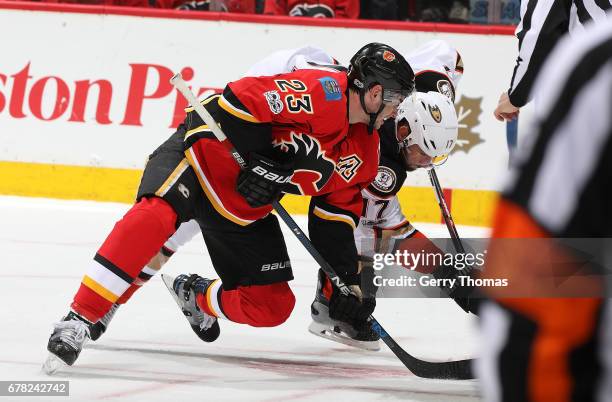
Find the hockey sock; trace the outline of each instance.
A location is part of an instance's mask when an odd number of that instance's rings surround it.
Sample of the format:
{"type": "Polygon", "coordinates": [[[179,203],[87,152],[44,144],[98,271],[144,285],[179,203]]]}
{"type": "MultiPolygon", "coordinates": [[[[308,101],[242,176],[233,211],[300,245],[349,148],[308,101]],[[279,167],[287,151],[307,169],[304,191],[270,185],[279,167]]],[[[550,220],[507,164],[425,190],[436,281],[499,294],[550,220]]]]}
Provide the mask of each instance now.
{"type": "Polygon", "coordinates": [[[176,214],[170,205],[162,199],[154,197],[143,199],[132,207],[115,225],[96,255],[85,276],[71,306],[74,311],[95,323],[108,312],[113,303],[117,302],[134,281],[145,265],[159,250],[164,243],[175,231],[176,214]]]}
{"type": "Polygon", "coordinates": [[[161,268],[174,253],[175,252],[164,245],[160,250],[143,269],[134,280],[130,286],[116,302],[118,304],[124,304],[131,298],[133,294],[151,279],[161,268]]]}
{"type": "Polygon", "coordinates": [[[196,302],[199,308],[207,314],[221,318],[228,319],[225,314],[224,310],[221,306],[221,300],[222,284],[220,279],[216,279],[209,285],[205,293],[198,293],[196,296],[196,302]]]}
{"type": "Polygon", "coordinates": [[[205,295],[201,294],[197,296],[198,306],[207,313],[221,318],[225,318],[234,322],[246,324],[255,327],[272,327],[282,324],[290,315],[295,304],[295,298],[287,282],[278,283],[267,285],[243,286],[236,289],[227,291],[222,289],[220,280],[216,280],[207,290],[205,295]]]}
{"type": "Polygon", "coordinates": [[[148,263],[138,275],[125,293],[118,299],[117,304],[125,304],[131,298],[133,294],[152,278],[178,249],[191,240],[197,233],[201,233],[198,224],[194,219],[181,224],[177,230],[165,243],[158,252],[148,263]]]}

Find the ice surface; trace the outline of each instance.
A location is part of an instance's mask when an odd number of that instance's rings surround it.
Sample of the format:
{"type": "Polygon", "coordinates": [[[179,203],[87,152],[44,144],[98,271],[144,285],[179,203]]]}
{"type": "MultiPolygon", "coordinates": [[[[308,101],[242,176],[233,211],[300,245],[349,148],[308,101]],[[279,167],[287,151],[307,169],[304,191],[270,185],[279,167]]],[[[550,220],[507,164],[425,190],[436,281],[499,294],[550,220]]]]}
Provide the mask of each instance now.
{"type": "MultiPolygon", "coordinates": [[[[360,351],[313,336],[307,332],[310,316],[309,309],[316,282],[316,264],[289,231],[284,230],[296,279],[290,284],[297,298],[296,308],[288,321],[280,327],[263,329],[221,321],[221,337],[212,344],[204,344],[193,333],[158,277],[154,278],[119,310],[108,331],[99,341],[88,344],[75,365],[49,378],[39,370],[46,356],[46,343],[53,323],[65,313],[86,267],[114,223],[130,206],[123,204],[65,201],[0,196],[0,254],[2,261],[0,272],[0,380],[22,381],[43,380],[70,380],[70,401],[114,400],[129,401],[230,401],[305,401],[326,400],[349,401],[398,400],[407,401],[458,402],[479,400],[477,381],[448,381],[420,379],[411,374],[383,344],[380,352],[360,351]]],[[[439,361],[476,356],[476,320],[465,314],[451,301],[443,299],[380,299],[374,315],[403,348],[418,357],[439,361]]],[[[192,272],[210,276],[214,274],[202,240],[198,238],[181,249],[162,270],[168,273],[192,272]]],[[[414,224],[429,236],[447,236],[443,225],[414,224]]],[[[481,228],[458,227],[461,236],[487,236],[487,231],[481,228]]],[[[295,217],[302,227],[306,226],[304,217],[295,217]]],[[[41,398],[19,397],[18,401],[37,400],[41,398]]]]}

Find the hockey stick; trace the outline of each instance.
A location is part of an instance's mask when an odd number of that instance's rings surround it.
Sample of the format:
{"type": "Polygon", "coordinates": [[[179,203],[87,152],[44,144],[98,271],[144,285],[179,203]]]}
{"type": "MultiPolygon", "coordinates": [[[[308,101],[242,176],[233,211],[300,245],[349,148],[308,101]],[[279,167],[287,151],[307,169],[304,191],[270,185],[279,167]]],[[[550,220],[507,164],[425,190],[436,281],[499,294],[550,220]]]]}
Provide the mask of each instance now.
{"type": "MultiPolygon", "coordinates": [[[[465,254],[466,251],[460,238],[444,196],[443,192],[434,167],[431,167],[428,171],[429,177],[444,220],[456,251],[461,254],[465,254]]],[[[460,271],[464,273],[470,274],[473,269],[474,268],[469,266],[460,271]]]]}
{"type": "MultiPolygon", "coordinates": [[[[408,369],[417,376],[425,378],[444,379],[469,379],[474,378],[471,372],[470,361],[466,360],[446,362],[431,362],[420,360],[406,352],[395,342],[374,317],[370,315],[369,319],[373,329],[380,335],[382,340],[408,369]]],[[[273,208],[327,275],[344,296],[353,293],[338,276],[332,266],[322,257],[283,206],[276,199],[272,204],[273,208]]],[[[188,101],[217,138],[231,154],[241,168],[246,168],[246,162],[241,156],[208,112],[197,99],[182,79],[178,72],[170,81],[188,101]]]]}
{"type": "Polygon", "coordinates": [[[427,171],[442,215],[454,246],[458,253],[466,253],[462,243],[453,220],[445,200],[443,192],[434,167],[432,167],[427,171]]]}

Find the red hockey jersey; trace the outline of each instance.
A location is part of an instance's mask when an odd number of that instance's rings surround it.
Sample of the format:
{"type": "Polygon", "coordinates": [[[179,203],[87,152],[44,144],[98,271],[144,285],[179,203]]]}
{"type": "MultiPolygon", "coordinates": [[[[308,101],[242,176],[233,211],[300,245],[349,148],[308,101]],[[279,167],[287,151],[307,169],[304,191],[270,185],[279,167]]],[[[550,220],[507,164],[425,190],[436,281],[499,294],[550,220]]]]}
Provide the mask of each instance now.
{"type": "MultiPolygon", "coordinates": [[[[379,145],[378,136],[368,134],[366,124],[348,125],[346,73],[316,70],[301,70],[296,72],[268,77],[245,78],[229,84],[223,94],[204,100],[205,105],[240,152],[248,159],[248,152],[260,152],[267,147],[274,152],[274,158],[292,162],[295,174],[283,190],[287,193],[317,196],[319,217],[345,222],[355,228],[361,214],[362,202],[360,190],[372,181],[377,172],[379,145]],[[263,134],[269,127],[270,137],[263,134]]],[[[271,205],[253,209],[235,189],[239,168],[227,151],[211,134],[208,128],[194,112],[190,112],[186,121],[186,155],[197,174],[204,190],[219,213],[236,223],[245,225],[265,216],[271,211],[271,205]]]]}

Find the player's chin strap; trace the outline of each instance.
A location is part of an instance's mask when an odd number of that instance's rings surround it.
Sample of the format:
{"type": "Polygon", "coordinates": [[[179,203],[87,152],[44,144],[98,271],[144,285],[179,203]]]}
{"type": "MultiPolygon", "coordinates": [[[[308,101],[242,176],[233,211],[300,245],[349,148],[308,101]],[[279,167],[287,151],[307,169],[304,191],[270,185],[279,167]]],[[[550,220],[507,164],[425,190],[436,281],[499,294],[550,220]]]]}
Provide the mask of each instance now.
{"type": "Polygon", "coordinates": [[[368,133],[371,134],[373,133],[375,123],[378,116],[383,110],[385,106],[385,102],[382,102],[377,112],[373,113],[369,113],[367,110],[365,103],[365,93],[368,91],[364,88],[363,88],[361,89],[360,90],[360,101],[362,108],[366,114],[368,114],[370,118],[368,125],[368,133]]]}

